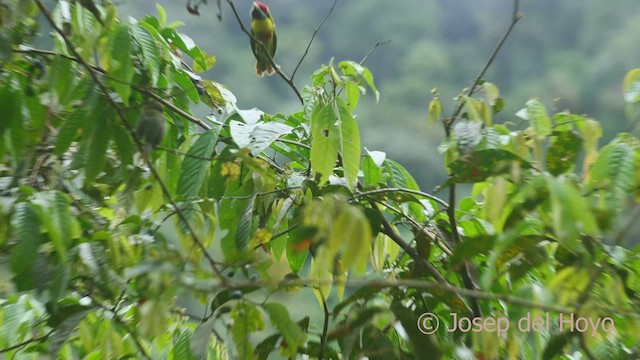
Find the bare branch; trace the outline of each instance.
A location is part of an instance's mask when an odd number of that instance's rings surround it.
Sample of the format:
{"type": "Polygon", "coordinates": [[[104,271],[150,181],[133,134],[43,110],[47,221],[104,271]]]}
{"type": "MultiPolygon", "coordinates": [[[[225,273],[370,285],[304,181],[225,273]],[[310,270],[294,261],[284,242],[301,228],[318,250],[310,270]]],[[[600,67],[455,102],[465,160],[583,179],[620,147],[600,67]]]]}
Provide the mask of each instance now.
{"type": "Polygon", "coordinates": [[[368,60],[368,59],[373,53],[377,48],[385,45],[391,42],[391,40],[387,40],[382,42],[377,42],[373,47],[363,58],[359,63],[362,65],[362,64],[368,60]]]}
{"type": "Polygon", "coordinates": [[[20,343],[4,348],[0,349],[0,354],[4,353],[21,348],[30,344],[33,343],[46,341],[50,335],[55,331],[53,329],[46,334],[41,336],[31,338],[20,343]]]}
{"type": "Polygon", "coordinates": [[[324,314],[323,331],[322,333],[320,346],[318,354],[318,360],[324,360],[324,353],[327,341],[329,320],[330,315],[328,307],[324,295],[321,290],[321,289],[317,288],[321,296],[324,314]]]}
{"type": "Polygon", "coordinates": [[[312,44],[317,34],[325,23],[332,13],[336,5],[338,0],[334,0],[333,4],[330,9],[329,11],[320,24],[315,30],[309,42],[308,43],[304,53],[298,62],[291,76],[291,81],[294,78],[296,73],[304,59],[307,55],[312,44]]]}
{"type": "MultiPolygon", "coordinates": [[[[514,0],[514,6],[512,18],[510,25],[483,67],[473,82],[471,87],[468,90],[466,94],[468,96],[472,95],[482,78],[490,67],[517,23],[524,15],[523,13],[519,12],[519,0],[514,0]]],[[[458,106],[450,118],[444,120],[446,135],[449,138],[451,125],[459,115],[465,103],[461,100],[458,106]]]]}

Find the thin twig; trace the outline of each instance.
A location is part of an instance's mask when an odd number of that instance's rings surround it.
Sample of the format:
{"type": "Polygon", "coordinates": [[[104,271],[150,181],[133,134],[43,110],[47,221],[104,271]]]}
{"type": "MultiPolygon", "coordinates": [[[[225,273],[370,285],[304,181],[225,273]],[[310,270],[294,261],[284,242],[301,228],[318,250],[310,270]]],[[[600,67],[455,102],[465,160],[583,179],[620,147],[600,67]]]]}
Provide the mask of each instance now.
{"type": "Polygon", "coordinates": [[[305,58],[306,57],[313,42],[317,34],[325,23],[332,13],[336,5],[338,0],[334,0],[333,4],[331,7],[329,11],[320,24],[315,30],[309,42],[308,43],[304,53],[298,62],[291,76],[291,80],[293,80],[297,71],[305,58]]]}
{"type": "MultiPolygon", "coordinates": [[[[448,283],[442,283],[435,281],[429,281],[413,279],[396,279],[392,280],[382,279],[356,279],[340,280],[340,284],[353,288],[369,288],[373,289],[392,288],[406,288],[430,290],[438,290],[465,297],[475,298],[479,300],[490,300],[499,301],[528,308],[544,310],[557,313],[569,314],[574,313],[575,307],[549,304],[542,303],[535,301],[507,294],[486,292],[478,290],[471,290],[454,286],[448,283]]],[[[300,279],[294,280],[295,284],[302,286],[316,287],[326,285],[335,285],[338,280],[316,279],[311,278],[307,279],[300,279]]],[[[253,288],[264,285],[258,282],[251,282],[234,284],[234,288],[253,288]]],[[[289,283],[283,282],[281,285],[283,288],[289,286],[289,283]]],[[[628,315],[636,318],[640,318],[637,313],[628,315]]]]}
{"type": "Polygon", "coordinates": [[[632,132],[640,122],[640,112],[638,112],[627,128],[626,131],[627,132],[632,132]]]}
{"type": "MultiPolygon", "coordinates": [[[[122,110],[109,95],[109,90],[102,82],[98,75],[96,70],[81,57],[74,45],[64,32],[57,26],[49,10],[42,2],[42,0],[34,0],[41,11],[52,27],[63,39],[68,49],[72,52],[76,59],[86,70],[103,93],[110,106],[115,110],[133,139],[140,152],[143,153],[143,145],[126,116],[122,110]]],[[[164,195],[175,210],[179,218],[183,222],[194,242],[202,251],[215,273],[219,276],[220,280],[224,283],[226,279],[220,272],[216,265],[215,261],[208,252],[206,248],[193,229],[185,216],[173,199],[167,187],[162,178],[153,165],[150,159],[146,158],[145,161],[152,174],[160,186],[164,195]]]]}
{"type": "Polygon", "coordinates": [[[452,252],[451,250],[444,241],[440,241],[439,237],[427,231],[424,225],[422,225],[412,218],[398,209],[386,203],[373,198],[369,196],[369,200],[381,205],[395,213],[399,216],[405,218],[411,225],[411,227],[418,230],[428,237],[428,238],[448,256],[452,256],[452,252]]]}
{"type": "Polygon", "coordinates": [[[363,58],[359,63],[360,65],[364,64],[373,53],[378,47],[383,46],[391,42],[391,40],[387,40],[382,42],[377,42],[373,47],[363,58]]]}
{"type": "Polygon", "coordinates": [[[4,353],[21,348],[32,343],[46,341],[50,335],[54,332],[54,330],[50,330],[47,334],[40,336],[31,338],[20,343],[10,346],[6,348],[0,349],[0,354],[4,353]]]}
{"type": "Polygon", "coordinates": [[[226,0],[232,10],[237,21],[242,31],[254,41],[261,48],[278,75],[290,86],[302,104],[304,101],[299,90],[291,78],[288,77],[275,62],[266,47],[263,42],[259,40],[248,31],[243,22],[232,0],[226,0]]]}
{"type": "Polygon", "coordinates": [[[369,191],[358,193],[353,196],[356,198],[365,197],[367,196],[384,193],[396,193],[398,192],[411,194],[428,198],[440,204],[445,208],[449,208],[449,204],[448,204],[443,200],[433,195],[417,190],[408,189],[404,188],[380,188],[382,189],[377,189],[369,191]]]}
{"type": "Polygon", "coordinates": [[[416,250],[414,249],[397,234],[386,219],[382,216],[382,227],[379,231],[386,235],[390,238],[408,254],[412,259],[426,270],[429,274],[435,278],[437,282],[442,283],[448,283],[445,277],[440,274],[435,267],[428,262],[418,254],[416,250]]]}
{"type": "MultiPolygon", "coordinates": [[[[519,0],[514,0],[514,6],[512,20],[507,30],[492,53],[482,69],[477,76],[468,90],[466,96],[472,95],[488,69],[490,67],[517,23],[524,15],[519,10],[519,0]]],[[[462,99],[458,106],[450,118],[445,119],[445,128],[447,137],[449,137],[451,126],[462,110],[465,103],[462,99]]]]}
{"type": "Polygon", "coordinates": [[[322,333],[320,346],[318,354],[318,360],[324,360],[324,353],[326,345],[328,334],[328,329],[329,319],[330,315],[326,300],[323,293],[322,293],[321,289],[317,289],[319,290],[321,296],[324,314],[323,332],[322,333]]]}

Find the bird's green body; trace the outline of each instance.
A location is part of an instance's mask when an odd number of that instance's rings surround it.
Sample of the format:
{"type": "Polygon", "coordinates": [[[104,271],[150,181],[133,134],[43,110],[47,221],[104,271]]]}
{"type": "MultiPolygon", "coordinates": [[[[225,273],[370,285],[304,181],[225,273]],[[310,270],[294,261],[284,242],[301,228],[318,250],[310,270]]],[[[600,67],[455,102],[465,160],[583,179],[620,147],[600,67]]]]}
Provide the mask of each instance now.
{"type": "Polygon", "coordinates": [[[251,40],[251,48],[257,60],[256,67],[256,74],[261,77],[265,75],[273,75],[276,71],[269,57],[273,58],[277,45],[277,39],[275,23],[267,6],[263,3],[259,1],[255,1],[252,6],[251,15],[252,19],[251,24],[251,33],[253,37],[251,40]],[[262,42],[263,46],[260,46],[257,41],[262,42]]]}
{"type": "Polygon", "coordinates": [[[157,101],[153,101],[146,105],[145,105],[139,116],[136,130],[136,134],[142,142],[144,147],[143,152],[143,156],[148,159],[149,154],[162,142],[166,131],[166,126],[164,113],[161,105],[157,101]]]}

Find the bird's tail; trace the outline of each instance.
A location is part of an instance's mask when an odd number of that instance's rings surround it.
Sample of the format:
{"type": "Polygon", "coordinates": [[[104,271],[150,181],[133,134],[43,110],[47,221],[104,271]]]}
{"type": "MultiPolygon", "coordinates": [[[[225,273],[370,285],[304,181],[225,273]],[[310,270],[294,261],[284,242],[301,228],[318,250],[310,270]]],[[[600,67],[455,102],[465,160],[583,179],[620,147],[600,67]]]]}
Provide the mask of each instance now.
{"type": "Polygon", "coordinates": [[[263,77],[265,75],[269,76],[274,75],[276,71],[272,64],[268,61],[257,61],[256,64],[256,73],[259,77],[263,77]]]}

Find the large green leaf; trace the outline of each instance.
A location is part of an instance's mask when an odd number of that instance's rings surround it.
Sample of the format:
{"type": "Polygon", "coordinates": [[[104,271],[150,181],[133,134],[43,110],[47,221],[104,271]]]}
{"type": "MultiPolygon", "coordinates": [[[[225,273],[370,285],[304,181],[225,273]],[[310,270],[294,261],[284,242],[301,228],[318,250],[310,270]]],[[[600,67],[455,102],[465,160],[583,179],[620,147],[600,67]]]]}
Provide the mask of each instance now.
{"type": "Polygon", "coordinates": [[[628,72],[624,78],[623,87],[624,101],[627,103],[635,103],[640,102],[640,68],[636,68],[628,72]]]}
{"type": "Polygon", "coordinates": [[[311,132],[312,136],[310,157],[312,170],[317,174],[320,174],[320,180],[319,185],[324,184],[329,178],[333,174],[333,170],[336,164],[340,142],[340,135],[336,126],[337,114],[335,113],[333,105],[329,103],[323,106],[319,106],[314,109],[311,118],[311,132]]]}
{"type": "Polygon", "coordinates": [[[241,212],[236,233],[236,246],[238,250],[246,250],[249,243],[249,239],[251,238],[253,226],[253,216],[256,197],[255,196],[248,199],[246,206],[241,212]]]}
{"type": "Polygon", "coordinates": [[[231,327],[231,333],[238,352],[238,358],[249,360],[255,359],[255,356],[253,346],[249,339],[250,333],[264,329],[264,321],[262,315],[256,307],[246,302],[239,302],[232,310],[230,315],[233,320],[233,323],[231,327]]]}
{"type": "Polygon", "coordinates": [[[530,122],[538,139],[542,139],[549,135],[552,131],[551,122],[545,106],[538,99],[531,99],[526,103],[526,107],[518,112],[518,116],[530,122]]]}
{"type": "Polygon", "coordinates": [[[513,166],[518,166],[526,169],[531,167],[530,164],[510,151],[499,149],[487,149],[485,150],[478,150],[460,157],[448,165],[451,171],[453,181],[457,183],[474,183],[483,181],[492,176],[507,173],[513,169],[513,166]]]}
{"type": "Polygon", "coordinates": [[[66,118],[59,131],[55,144],[54,151],[56,155],[61,156],[69,147],[76,138],[80,129],[83,127],[85,121],[89,121],[89,112],[87,107],[83,106],[78,108],[70,115],[66,118]]]}
{"type": "Polygon", "coordinates": [[[205,159],[211,158],[219,135],[220,127],[219,126],[207,131],[200,136],[189,150],[182,163],[178,185],[178,197],[182,199],[192,199],[197,196],[203,184],[208,166],[210,161],[205,159]]]}
{"type": "Polygon", "coordinates": [[[11,257],[11,269],[15,274],[22,273],[25,269],[30,269],[36,259],[39,247],[42,242],[42,237],[40,227],[40,223],[35,212],[29,203],[23,202],[16,205],[11,223],[17,237],[18,242],[11,257]]]}
{"type": "Polygon", "coordinates": [[[356,185],[359,168],[361,152],[360,137],[357,124],[349,109],[342,99],[337,99],[337,104],[338,124],[340,131],[340,152],[342,156],[342,163],[344,171],[344,175],[348,185],[352,190],[356,185]]]}
{"type": "MultiPolygon", "coordinates": [[[[112,121],[110,108],[106,107],[92,113],[96,114],[99,111],[100,116],[92,119],[95,123],[91,125],[91,135],[87,138],[86,151],[84,154],[85,183],[91,183],[100,173],[106,164],[107,152],[110,143],[112,130],[112,121]]],[[[97,103],[104,104],[104,100],[97,103]]]]}
{"type": "Polygon", "coordinates": [[[131,24],[130,31],[136,41],[139,45],[142,53],[142,59],[145,65],[147,71],[147,75],[150,76],[151,86],[155,86],[157,84],[160,72],[161,63],[160,52],[154,36],[150,32],[149,28],[154,29],[145,23],[131,24]]]}
{"type": "Polygon", "coordinates": [[[572,252],[576,252],[580,250],[579,234],[582,233],[589,235],[599,235],[599,230],[595,219],[592,212],[584,210],[589,209],[589,205],[585,198],[581,195],[574,183],[568,181],[549,177],[547,181],[550,196],[551,206],[552,224],[555,234],[563,247],[572,252]]]}
{"type": "Polygon", "coordinates": [[[582,139],[574,131],[555,131],[551,137],[551,143],[547,152],[546,163],[547,161],[547,168],[552,175],[559,175],[569,171],[574,168],[579,153],[582,147],[582,139]]]}
{"type": "Polygon", "coordinates": [[[640,167],[640,155],[638,151],[640,148],[636,140],[626,135],[621,135],[615,140],[603,148],[597,158],[589,174],[588,184],[591,189],[599,189],[603,191],[607,202],[607,206],[617,211],[621,210],[624,204],[623,200],[631,193],[637,178],[637,174],[640,167]]]}
{"type": "Polygon", "coordinates": [[[217,319],[212,317],[208,320],[200,324],[195,330],[190,338],[190,350],[194,357],[199,360],[206,360],[207,358],[212,333],[215,325],[214,320],[217,319]]]}
{"type": "Polygon", "coordinates": [[[272,323],[280,332],[286,342],[287,346],[282,348],[283,355],[288,356],[295,356],[298,352],[298,348],[302,346],[306,339],[305,333],[302,331],[297,323],[293,322],[286,307],[280,303],[271,302],[264,304],[263,308],[267,312],[272,323]]]}
{"type": "Polygon", "coordinates": [[[108,62],[107,75],[114,80],[111,81],[113,87],[121,98],[125,105],[129,105],[129,97],[131,93],[131,83],[135,73],[133,62],[131,58],[132,48],[129,26],[119,22],[110,32],[109,43],[109,51],[107,60],[108,62]]]}

